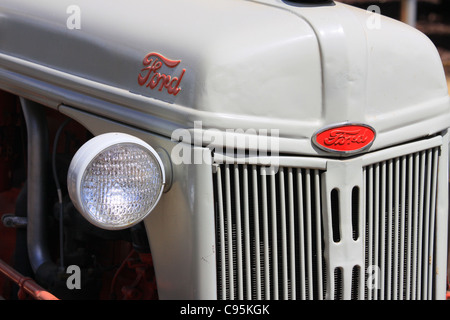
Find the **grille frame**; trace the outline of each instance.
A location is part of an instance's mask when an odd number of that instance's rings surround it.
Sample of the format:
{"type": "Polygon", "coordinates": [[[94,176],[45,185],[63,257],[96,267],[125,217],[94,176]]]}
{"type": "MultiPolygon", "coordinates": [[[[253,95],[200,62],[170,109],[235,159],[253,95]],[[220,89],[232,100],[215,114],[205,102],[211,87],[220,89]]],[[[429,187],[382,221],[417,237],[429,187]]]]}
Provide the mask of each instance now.
{"type": "MultiPolygon", "coordinates": [[[[273,247],[277,261],[280,272],[272,274],[272,278],[257,268],[237,269],[238,277],[245,280],[234,281],[235,288],[224,287],[222,278],[228,276],[222,265],[224,257],[220,247],[224,242],[217,241],[218,269],[222,274],[217,278],[217,299],[362,299],[375,298],[367,293],[367,282],[368,266],[366,262],[366,185],[365,168],[380,162],[433,148],[440,151],[440,155],[436,163],[441,167],[436,173],[439,177],[436,183],[436,194],[440,203],[436,202],[435,230],[436,234],[434,245],[437,249],[434,264],[436,275],[432,276],[432,281],[436,283],[425,298],[441,298],[445,293],[443,277],[438,270],[445,270],[447,255],[443,253],[441,237],[447,238],[447,229],[440,224],[447,223],[447,217],[441,213],[448,209],[448,200],[441,195],[446,193],[447,185],[441,181],[448,175],[445,163],[447,159],[447,135],[422,140],[346,159],[335,159],[300,157],[277,157],[277,177],[273,180],[288,186],[285,190],[271,191],[277,193],[292,193],[288,183],[281,181],[279,172],[283,172],[283,179],[292,179],[289,173],[310,170],[317,173],[315,177],[320,185],[320,195],[315,194],[319,199],[320,213],[318,218],[324,223],[319,226],[322,232],[321,239],[316,242],[322,244],[322,249],[315,253],[324,257],[318,257],[324,262],[314,267],[322,274],[313,279],[316,286],[313,290],[323,292],[319,294],[306,294],[300,289],[293,293],[291,284],[292,278],[287,276],[288,272],[300,274],[300,271],[291,272],[290,268],[292,247],[278,244],[273,247]],[[342,238],[336,243],[333,239],[333,228],[337,224],[332,222],[331,207],[333,202],[330,198],[331,190],[338,189],[341,195],[352,195],[355,187],[359,188],[358,192],[362,199],[355,203],[351,196],[340,197],[340,212],[352,212],[352,214],[339,214],[339,226],[342,238]],[[251,292],[252,281],[244,278],[263,277],[262,281],[271,281],[279,283],[278,294],[274,294],[273,287],[270,295],[245,293],[251,292]],[[243,283],[247,287],[242,289],[239,283],[243,283]],[[339,274],[339,279],[334,279],[334,274],[339,274]],[[356,227],[358,238],[354,237],[356,227]]],[[[255,170],[263,164],[267,164],[267,159],[251,158],[237,158],[215,155],[214,174],[214,185],[217,189],[217,173],[225,167],[236,168],[235,177],[226,188],[235,193],[235,198],[244,196],[249,189],[248,182],[239,181],[240,170],[255,170]]],[[[277,221],[281,221],[275,232],[281,231],[290,234],[286,229],[292,227],[289,223],[289,211],[292,206],[292,198],[279,195],[276,199],[277,203],[285,201],[280,208],[275,209],[277,221]]],[[[243,256],[236,255],[237,261],[227,261],[229,269],[234,265],[241,265],[245,255],[249,260],[248,239],[239,241],[247,241],[247,248],[243,256]]],[[[244,207],[238,206],[238,210],[245,210],[244,218],[248,216],[248,202],[244,207]]],[[[217,190],[215,190],[215,203],[217,206],[217,190]]],[[[383,296],[383,300],[396,297],[383,296]]],[[[216,205],[216,218],[219,210],[216,205]]],[[[221,223],[216,221],[217,226],[221,223]]]]}

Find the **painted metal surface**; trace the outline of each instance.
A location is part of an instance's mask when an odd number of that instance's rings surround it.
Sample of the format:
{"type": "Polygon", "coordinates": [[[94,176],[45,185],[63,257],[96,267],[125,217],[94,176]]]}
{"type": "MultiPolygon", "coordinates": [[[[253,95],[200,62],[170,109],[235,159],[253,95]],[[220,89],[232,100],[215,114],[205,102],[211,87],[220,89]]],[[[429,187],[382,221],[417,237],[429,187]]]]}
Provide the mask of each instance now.
{"type": "Polygon", "coordinates": [[[15,270],[7,264],[4,261],[0,260],[0,273],[4,276],[16,283],[19,287],[18,297],[21,299],[25,299],[28,295],[37,300],[59,300],[59,299],[36,283],[33,279],[24,276],[15,270]]]}
{"type": "Polygon", "coordinates": [[[352,154],[361,152],[369,148],[373,143],[376,137],[376,131],[371,127],[365,124],[347,123],[345,124],[336,125],[324,128],[315,133],[312,138],[312,142],[319,148],[328,152],[342,154],[352,154]]]}
{"type": "Polygon", "coordinates": [[[310,141],[314,132],[325,126],[348,121],[370,124],[379,134],[370,151],[431,134],[430,129],[441,130],[449,125],[449,101],[443,69],[437,50],[422,33],[406,25],[384,17],[372,17],[369,12],[336,2],[330,5],[304,5],[278,0],[246,1],[203,0],[159,2],[131,1],[112,5],[107,1],[79,1],[81,24],[79,30],[69,30],[66,24],[70,1],[30,3],[26,1],[4,1],[0,5],[2,28],[0,51],[0,87],[25,94],[55,108],[63,103],[170,137],[175,128],[193,128],[195,121],[201,121],[205,130],[212,128],[220,130],[227,136],[226,128],[279,129],[280,151],[297,154],[323,154],[312,147],[310,141]],[[164,58],[159,67],[150,65],[151,53],[164,58]],[[146,18],[155,8],[161,13],[150,19],[146,18]],[[142,70],[146,68],[153,75],[146,80],[142,70]],[[169,66],[163,61],[177,61],[176,65],[169,66]],[[379,19],[375,25],[371,19],[379,19]]]}

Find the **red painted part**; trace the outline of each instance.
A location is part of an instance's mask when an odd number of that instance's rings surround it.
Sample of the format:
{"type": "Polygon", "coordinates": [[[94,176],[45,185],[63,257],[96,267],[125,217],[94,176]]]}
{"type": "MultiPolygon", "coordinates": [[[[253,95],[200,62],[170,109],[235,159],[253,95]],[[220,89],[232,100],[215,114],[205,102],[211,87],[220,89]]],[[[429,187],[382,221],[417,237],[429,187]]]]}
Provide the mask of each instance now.
{"type": "Polygon", "coordinates": [[[154,300],[158,299],[156,280],[154,275],[153,264],[151,254],[139,253],[132,249],[123,261],[121,265],[117,270],[112,279],[111,283],[109,296],[110,298],[126,300],[154,300]]]}
{"type": "Polygon", "coordinates": [[[18,295],[19,299],[24,299],[27,294],[35,299],[40,300],[59,300],[59,299],[41,287],[32,279],[24,276],[15,270],[7,264],[4,261],[0,260],[0,272],[8,278],[13,281],[19,286],[19,290],[18,295]]]}
{"type": "Polygon", "coordinates": [[[337,152],[339,153],[344,152],[353,152],[360,151],[369,146],[375,140],[375,130],[366,125],[350,124],[352,125],[344,125],[336,126],[322,130],[315,134],[312,141],[320,148],[326,151],[337,152]]]}
{"type": "Polygon", "coordinates": [[[450,300],[450,282],[447,276],[447,287],[446,296],[446,300],[450,300]]]}
{"type": "Polygon", "coordinates": [[[179,86],[184,75],[187,69],[183,69],[178,77],[174,77],[173,74],[166,74],[158,72],[160,68],[164,66],[170,69],[175,68],[182,60],[172,60],[167,58],[160,54],[155,52],[151,52],[144,57],[143,64],[144,68],[143,68],[138,76],[138,84],[141,86],[145,86],[151,89],[154,89],[159,86],[158,90],[162,92],[165,87],[168,94],[171,94],[175,96],[182,90],[179,86]],[[150,78],[150,76],[153,72],[153,74],[150,78]]]}

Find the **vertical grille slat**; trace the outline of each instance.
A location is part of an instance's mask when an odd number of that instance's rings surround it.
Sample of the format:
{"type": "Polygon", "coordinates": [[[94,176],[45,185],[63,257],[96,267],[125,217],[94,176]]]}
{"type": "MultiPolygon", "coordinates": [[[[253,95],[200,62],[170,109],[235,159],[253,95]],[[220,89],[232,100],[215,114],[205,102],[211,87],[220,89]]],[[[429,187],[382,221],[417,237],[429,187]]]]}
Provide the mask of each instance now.
{"type": "MultiPolygon", "coordinates": [[[[380,182],[381,188],[381,204],[379,208],[380,211],[376,214],[380,215],[381,228],[380,233],[381,240],[380,247],[380,266],[381,270],[380,275],[381,279],[386,279],[386,232],[386,211],[385,213],[386,207],[386,190],[387,186],[386,181],[386,163],[384,162],[381,166],[381,184],[380,182]]],[[[382,281],[380,291],[381,296],[385,296],[386,285],[386,281],[382,281]]]]}
{"type": "Polygon", "coordinates": [[[430,259],[429,264],[430,262],[428,277],[428,283],[430,284],[428,287],[428,297],[433,299],[432,292],[433,270],[434,254],[435,224],[436,216],[435,211],[436,213],[436,205],[437,198],[433,195],[437,195],[437,188],[438,166],[439,151],[436,147],[433,151],[432,162],[433,160],[433,166],[432,173],[431,177],[434,179],[432,183],[431,190],[431,204],[430,208],[431,213],[430,218],[431,218],[430,225],[430,232],[429,237],[430,241],[429,246],[429,255],[430,259]]]}
{"type": "MultiPolygon", "coordinates": [[[[400,219],[400,224],[399,228],[400,232],[399,235],[399,239],[405,239],[406,214],[407,188],[407,179],[406,166],[407,160],[405,156],[402,156],[400,164],[401,168],[400,179],[400,213],[399,211],[400,219]]],[[[399,251],[399,258],[397,264],[399,268],[399,279],[398,283],[400,291],[399,292],[399,299],[404,299],[405,295],[404,289],[405,277],[406,277],[404,264],[405,258],[405,254],[406,246],[405,241],[401,241],[399,251]]]]}
{"type": "MultiPolygon", "coordinates": [[[[366,209],[367,219],[366,217],[367,224],[365,237],[368,239],[366,244],[366,248],[373,248],[374,234],[374,217],[374,204],[373,189],[374,185],[373,180],[373,166],[367,168],[367,173],[364,177],[364,185],[367,191],[366,206],[365,211],[366,209]]],[[[365,262],[366,266],[370,266],[375,265],[375,261],[374,254],[373,250],[366,250],[365,257],[365,262]]],[[[365,299],[371,300],[373,297],[373,290],[367,290],[365,293],[365,299]]],[[[372,278],[372,270],[368,270],[368,281],[367,286],[373,285],[372,278]]]]}
{"type": "MultiPolygon", "coordinates": [[[[261,192],[262,196],[263,218],[263,240],[262,244],[264,258],[264,262],[263,266],[265,282],[264,280],[264,298],[271,299],[271,292],[270,288],[271,282],[270,270],[271,266],[269,262],[269,238],[268,215],[267,191],[266,179],[261,179],[261,192]]],[[[263,170],[261,167],[259,175],[264,175],[263,170]]]]}
{"type": "Polygon", "coordinates": [[[247,165],[243,165],[243,181],[242,185],[243,189],[243,220],[244,248],[245,257],[244,258],[245,271],[246,287],[246,294],[245,299],[251,299],[252,286],[251,275],[251,266],[250,243],[250,235],[249,210],[249,200],[247,196],[249,188],[249,183],[248,170],[247,165]]]}
{"type": "Polygon", "coordinates": [[[373,162],[357,162],[362,179],[353,179],[354,185],[344,190],[333,184],[331,171],[340,166],[328,166],[317,169],[306,167],[280,166],[275,173],[260,165],[245,163],[217,164],[213,173],[216,223],[217,294],[219,299],[289,299],[316,300],[329,298],[381,300],[390,299],[433,299],[435,283],[436,220],[437,204],[438,167],[441,149],[437,146],[426,150],[401,154],[389,159],[379,157],[373,162]],[[348,264],[339,255],[329,253],[345,245],[345,241],[352,241],[365,250],[352,256],[352,264],[348,264]],[[334,216],[329,211],[337,210],[334,216]],[[336,189],[334,196],[330,193],[336,189]]]}
{"type": "Polygon", "coordinates": [[[302,232],[305,224],[304,217],[305,217],[304,206],[304,200],[302,195],[304,194],[304,187],[302,182],[303,180],[303,175],[301,170],[297,170],[297,184],[298,204],[297,208],[298,212],[298,224],[297,228],[298,232],[298,238],[299,258],[298,263],[300,264],[299,267],[300,298],[304,301],[307,297],[306,288],[306,281],[307,277],[306,272],[307,268],[306,261],[306,246],[305,244],[307,240],[305,239],[306,235],[306,232],[302,232]]]}
{"type": "Polygon", "coordinates": [[[253,244],[255,253],[254,256],[255,261],[254,264],[254,280],[256,289],[252,294],[257,300],[261,300],[262,296],[262,285],[261,278],[262,280],[261,269],[261,258],[260,251],[261,253],[260,238],[260,220],[259,215],[260,211],[259,196],[258,188],[256,188],[258,179],[258,169],[254,166],[250,168],[252,173],[253,199],[253,214],[254,240],[253,244]]]}
{"type": "Polygon", "coordinates": [[[234,225],[235,225],[236,245],[235,247],[236,255],[236,259],[237,279],[236,277],[237,298],[242,300],[244,295],[243,294],[244,285],[243,282],[243,255],[242,244],[243,246],[242,237],[241,209],[240,186],[241,183],[239,175],[239,171],[236,166],[233,171],[234,175],[234,209],[236,214],[234,216],[236,221],[234,225]]]}
{"type": "Polygon", "coordinates": [[[228,249],[228,253],[227,257],[228,261],[228,272],[227,276],[229,289],[229,298],[234,297],[234,290],[235,286],[234,283],[235,275],[234,273],[235,269],[233,265],[234,260],[233,255],[234,257],[233,233],[232,226],[232,216],[231,187],[231,183],[230,170],[229,166],[225,166],[225,181],[226,203],[227,230],[227,242],[226,249],[228,249]]]}
{"type": "MultiPolygon", "coordinates": [[[[412,250],[413,246],[412,241],[412,218],[410,214],[404,218],[407,220],[407,234],[406,238],[407,242],[406,255],[406,286],[405,299],[410,300],[412,293],[412,266],[413,262],[412,257],[412,250]]],[[[407,207],[410,213],[413,209],[413,156],[409,155],[407,156],[408,166],[408,173],[407,177],[408,189],[407,196],[408,194],[407,207]]]]}
{"type": "MultiPolygon", "coordinates": [[[[416,300],[417,280],[418,258],[418,230],[416,227],[418,224],[418,220],[419,196],[420,198],[419,191],[419,166],[414,164],[414,181],[413,206],[412,211],[413,217],[410,218],[413,220],[413,249],[412,256],[413,254],[412,261],[413,265],[412,274],[412,278],[411,299],[416,300]]],[[[415,164],[419,163],[419,155],[418,153],[414,155],[415,164]]]]}
{"type": "Polygon", "coordinates": [[[295,285],[297,281],[296,270],[296,260],[297,254],[295,248],[295,218],[294,214],[295,210],[294,203],[293,176],[293,172],[292,168],[288,168],[288,179],[287,183],[288,187],[287,194],[288,192],[288,217],[289,239],[289,253],[288,251],[289,259],[289,274],[290,282],[289,284],[290,298],[294,300],[297,298],[297,286],[295,285]]]}
{"type": "Polygon", "coordinates": [[[279,177],[279,189],[280,209],[281,245],[281,266],[280,270],[282,275],[281,279],[282,293],[283,291],[282,299],[287,300],[289,295],[288,286],[289,282],[288,277],[288,259],[287,254],[288,238],[286,222],[286,213],[288,212],[288,208],[286,208],[285,182],[285,175],[284,168],[280,168],[279,177]]]}
{"type": "MultiPolygon", "coordinates": [[[[225,247],[226,245],[225,240],[225,236],[224,229],[225,231],[224,214],[224,205],[222,187],[222,176],[221,167],[217,167],[217,173],[215,176],[217,182],[215,186],[215,197],[217,202],[216,209],[218,225],[218,234],[217,236],[219,240],[220,248],[218,248],[220,253],[220,261],[226,261],[225,252],[225,247]]],[[[226,284],[227,280],[226,268],[222,267],[218,273],[219,282],[226,284]]],[[[222,290],[219,296],[222,300],[226,299],[226,290],[222,290]]]]}

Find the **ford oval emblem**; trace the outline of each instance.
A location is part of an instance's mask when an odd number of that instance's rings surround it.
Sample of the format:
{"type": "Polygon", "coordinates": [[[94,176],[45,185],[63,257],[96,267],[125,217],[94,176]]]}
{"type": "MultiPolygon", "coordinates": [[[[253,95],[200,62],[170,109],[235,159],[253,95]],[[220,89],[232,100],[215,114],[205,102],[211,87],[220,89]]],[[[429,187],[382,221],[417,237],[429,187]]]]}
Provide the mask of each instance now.
{"type": "Polygon", "coordinates": [[[363,124],[345,123],[347,124],[340,124],[327,127],[320,130],[313,135],[312,142],[319,148],[324,151],[343,154],[348,154],[361,152],[371,146],[375,139],[376,133],[374,129],[369,125],[363,124]]]}

